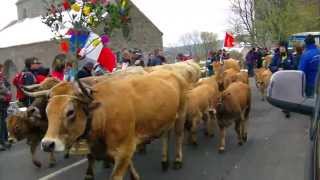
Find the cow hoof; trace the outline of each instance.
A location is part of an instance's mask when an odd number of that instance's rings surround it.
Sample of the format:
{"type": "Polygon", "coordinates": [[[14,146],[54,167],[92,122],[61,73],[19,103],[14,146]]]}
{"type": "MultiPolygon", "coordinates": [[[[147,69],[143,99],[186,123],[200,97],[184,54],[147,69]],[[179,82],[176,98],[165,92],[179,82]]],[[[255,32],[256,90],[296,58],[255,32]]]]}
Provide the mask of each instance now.
{"type": "Polygon", "coordinates": [[[67,153],[64,155],[64,159],[69,159],[70,156],[69,153],[67,153]]]}
{"type": "Polygon", "coordinates": [[[241,146],[243,145],[243,142],[238,142],[238,145],[241,146]]]}
{"type": "Polygon", "coordinates": [[[109,161],[105,160],[103,162],[103,166],[106,170],[107,169],[111,168],[111,163],[109,161]]]}
{"type": "Polygon", "coordinates": [[[162,170],[165,172],[168,171],[169,167],[169,162],[167,161],[163,161],[161,162],[162,166],[162,170]]]}
{"type": "Polygon", "coordinates": [[[146,155],[147,153],[147,152],[146,148],[142,148],[138,150],[138,153],[141,155],[146,155]]]}
{"type": "Polygon", "coordinates": [[[176,170],[183,168],[182,167],[182,162],[176,161],[174,163],[174,167],[172,167],[176,170]]]}
{"type": "Polygon", "coordinates": [[[246,133],[243,137],[244,144],[245,142],[246,144],[248,137],[247,139],[247,135],[246,133]]]}
{"type": "Polygon", "coordinates": [[[225,149],[223,148],[219,148],[218,152],[220,153],[218,154],[224,154],[225,153],[225,149]]]}
{"type": "Polygon", "coordinates": [[[49,164],[49,168],[51,168],[55,167],[56,163],[54,162],[50,162],[49,164]]]}
{"type": "Polygon", "coordinates": [[[207,131],[205,131],[204,135],[205,133],[205,136],[212,138],[215,136],[214,133],[210,133],[207,131]]]}
{"type": "Polygon", "coordinates": [[[286,113],[285,117],[288,118],[290,118],[291,117],[290,113],[286,113]]]}
{"type": "Polygon", "coordinates": [[[94,179],[93,175],[86,174],[85,179],[86,180],[94,180],[94,179]]]}
{"type": "Polygon", "coordinates": [[[198,147],[198,142],[194,141],[192,143],[193,148],[194,147],[198,147]]]}
{"type": "Polygon", "coordinates": [[[34,160],[33,163],[37,168],[41,168],[42,166],[41,162],[34,160]]]}

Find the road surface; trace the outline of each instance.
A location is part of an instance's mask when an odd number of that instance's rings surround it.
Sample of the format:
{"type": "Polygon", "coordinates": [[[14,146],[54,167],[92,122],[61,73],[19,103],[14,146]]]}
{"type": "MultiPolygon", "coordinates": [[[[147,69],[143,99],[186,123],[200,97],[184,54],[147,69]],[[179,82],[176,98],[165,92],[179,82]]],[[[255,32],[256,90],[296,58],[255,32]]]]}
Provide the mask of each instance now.
{"type": "MultiPolygon", "coordinates": [[[[172,169],[165,173],[161,171],[161,147],[159,141],[154,142],[148,146],[147,155],[142,155],[136,154],[134,162],[142,180],[233,180],[299,180],[308,179],[310,164],[310,142],[308,138],[309,117],[293,113],[291,119],[286,119],[280,110],[260,100],[255,87],[252,87],[253,93],[253,104],[249,122],[248,135],[248,142],[240,148],[237,144],[237,138],[232,126],[229,128],[226,141],[226,152],[220,155],[217,150],[218,142],[217,136],[211,139],[206,137],[201,133],[199,133],[199,145],[197,148],[187,145],[184,148],[184,162],[183,169],[177,171],[172,169]]],[[[12,147],[9,151],[0,152],[0,180],[34,180],[38,179],[45,180],[76,180],[83,179],[87,165],[86,160],[82,157],[78,157],[74,156],[67,160],[63,160],[63,155],[59,154],[57,160],[57,166],[53,168],[48,168],[47,157],[45,153],[39,151],[39,156],[43,163],[43,167],[39,169],[33,166],[31,162],[29,150],[25,142],[19,142],[12,147]]],[[[102,168],[102,164],[97,162],[96,169],[96,179],[108,179],[111,170],[102,168]]]]}

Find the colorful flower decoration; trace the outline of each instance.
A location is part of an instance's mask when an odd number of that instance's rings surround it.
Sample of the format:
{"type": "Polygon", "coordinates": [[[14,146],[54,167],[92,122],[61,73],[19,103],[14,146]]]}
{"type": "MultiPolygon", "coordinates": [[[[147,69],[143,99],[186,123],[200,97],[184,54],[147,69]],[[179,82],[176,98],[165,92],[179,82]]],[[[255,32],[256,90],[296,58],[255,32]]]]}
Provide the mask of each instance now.
{"type": "Polygon", "coordinates": [[[90,56],[90,51],[85,49],[88,39],[89,33],[96,33],[98,39],[90,40],[93,48],[100,49],[101,46],[109,43],[109,36],[112,36],[113,31],[117,29],[122,30],[124,37],[128,39],[130,30],[129,25],[131,21],[129,14],[130,10],[130,4],[128,0],[118,0],[114,1],[106,0],[60,0],[60,4],[55,0],[52,4],[48,4],[46,15],[42,17],[42,21],[50,28],[60,42],[60,51],[63,53],[72,53],[74,56],[73,64],[77,67],[78,61],[83,57],[90,56]],[[96,32],[98,26],[102,26],[103,31],[101,36],[97,35],[101,33],[96,32]],[[67,35],[71,38],[67,39],[67,35]],[[70,28],[67,31],[66,28],[70,28]]]}

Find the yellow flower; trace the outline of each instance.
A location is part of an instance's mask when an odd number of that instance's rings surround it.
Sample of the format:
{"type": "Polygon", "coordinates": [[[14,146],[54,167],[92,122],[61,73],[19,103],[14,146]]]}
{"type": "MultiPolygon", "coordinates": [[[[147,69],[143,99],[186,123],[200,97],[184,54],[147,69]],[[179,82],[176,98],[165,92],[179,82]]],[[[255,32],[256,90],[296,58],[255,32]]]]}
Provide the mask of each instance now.
{"type": "Polygon", "coordinates": [[[79,4],[76,3],[72,5],[71,8],[73,10],[76,12],[79,12],[81,8],[79,4]]]}
{"type": "Polygon", "coordinates": [[[91,12],[91,7],[87,6],[84,6],[83,10],[83,14],[86,16],[88,16],[91,12]]]}

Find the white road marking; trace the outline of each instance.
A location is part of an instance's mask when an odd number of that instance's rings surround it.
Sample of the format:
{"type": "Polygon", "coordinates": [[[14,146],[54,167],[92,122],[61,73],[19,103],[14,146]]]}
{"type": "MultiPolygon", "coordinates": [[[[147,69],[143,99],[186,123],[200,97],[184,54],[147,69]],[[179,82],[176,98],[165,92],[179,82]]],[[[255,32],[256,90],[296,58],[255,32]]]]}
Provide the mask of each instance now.
{"type": "Polygon", "coordinates": [[[46,176],[39,179],[40,180],[49,180],[69,170],[75,167],[85,163],[87,162],[87,161],[86,157],[85,159],[83,159],[70,165],[58,170],[58,171],[52,173],[46,176]]]}

